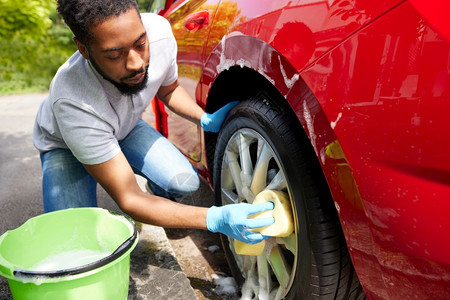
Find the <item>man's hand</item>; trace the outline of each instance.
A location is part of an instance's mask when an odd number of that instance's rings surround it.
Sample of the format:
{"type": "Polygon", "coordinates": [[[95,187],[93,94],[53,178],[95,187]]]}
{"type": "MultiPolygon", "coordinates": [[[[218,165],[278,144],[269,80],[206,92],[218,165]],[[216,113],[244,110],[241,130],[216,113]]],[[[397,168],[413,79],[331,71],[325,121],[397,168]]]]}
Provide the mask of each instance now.
{"type": "Polygon", "coordinates": [[[240,101],[235,101],[227,104],[212,114],[206,113],[203,114],[200,121],[202,127],[204,131],[214,132],[218,132],[220,129],[229,111],[236,106],[239,102],[240,101]]]}
{"type": "Polygon", "coordinates": [[[271,202],[265,202],[267,203],[253,204],[243,203],[226,205],[217,207],[213,206],[207,211],[206,221],[208,230],[212,232],[220,232],[230,237],[246,243],[253,244],[260,242],[267,238],[257,232],[253,232],[247,229],[252,229],[267,226],[273,224],[275,220],[273,217],[248,219],[247,216],[257,213],[273,209],[275,205],[271,202]]]}

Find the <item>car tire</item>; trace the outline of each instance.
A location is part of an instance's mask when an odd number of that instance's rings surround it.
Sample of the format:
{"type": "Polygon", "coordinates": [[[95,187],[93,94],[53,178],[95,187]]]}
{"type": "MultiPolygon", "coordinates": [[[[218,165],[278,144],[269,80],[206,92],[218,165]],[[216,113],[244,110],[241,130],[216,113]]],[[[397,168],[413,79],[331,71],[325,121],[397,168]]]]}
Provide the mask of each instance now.
{"type": "Polygon", "coordinates": [[[365,297],[353,268],[329,190],[313,149],[301,126],[288,105],[280,100],[275,101],[263,93],[253,99],[243,101],[230,112],[217,139],[214,160],[213,178],[216,206],[241,202],[252,202],[257,193],[265,189],[282,190],[288,194],[293,214],[295,231],[287,238],[273,237],[268,239],[263,253],[258,256],[237,255],[231,238],[221,235],[224,250],[233,275],[241,288],[243,299],[364,299],[365,297]]]}

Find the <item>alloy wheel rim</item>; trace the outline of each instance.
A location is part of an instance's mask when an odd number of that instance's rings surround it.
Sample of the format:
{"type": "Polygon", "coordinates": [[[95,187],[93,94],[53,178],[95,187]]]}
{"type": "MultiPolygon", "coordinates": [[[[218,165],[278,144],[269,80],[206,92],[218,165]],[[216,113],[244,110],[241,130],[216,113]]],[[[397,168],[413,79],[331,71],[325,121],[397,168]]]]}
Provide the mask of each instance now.
{"type": "MultiPolygon", "coordinates": [[[[252,203],[256,195],[263,190],[282,190],[288,194],[294,212],[295,206],[292,200],[291,192],[286,180],[286,175],[273,148],[262,135],[250,128],[242,128],[235,132],[228,141],[222,160],[221,179],[221,197],[223,205],[242,202],[252,203]]],[[[285,238],[273,237],[266,240],[266,245],[262,254],[258,256],[243,256],[236,254],[233,244],[233,239],[228,238],[229,247],[240,270],[245,280],[242,290],[243,298],[252,297],[252,293],[262,299],[281,299],[287,294],[293,283],[298,257],[297,236],[298,230],[296,225],[294,233],[285,238]]],[[[298,224],[295,213],[293,213],[294,224],[298,224]]]]}

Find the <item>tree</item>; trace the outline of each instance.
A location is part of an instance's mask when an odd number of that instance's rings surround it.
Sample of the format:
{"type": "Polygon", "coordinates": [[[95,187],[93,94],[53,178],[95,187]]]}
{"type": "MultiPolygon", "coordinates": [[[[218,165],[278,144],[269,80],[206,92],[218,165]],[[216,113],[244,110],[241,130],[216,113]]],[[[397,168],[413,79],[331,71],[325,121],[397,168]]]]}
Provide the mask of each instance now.
{"type": "Polygon", "coordinates": [[[0,0],[0,39],[3,41],[10,41],[19,36],[25,39],[36,39],[45,34],[52,24],[52,22],[49,17],[51,11],[54,7],[53,1],[47,0],[33,0],[29,1],[15,0],[0,0]]]}
{"type": "Polygon", "coordinates": [[[56,12],[54,0],[31,0],[27,1],[15,0],[0,0],[0,94],[23,92],[46,89],[60,64],[64,62],[76,49],[71,39],[71,34],[56,12]]]}

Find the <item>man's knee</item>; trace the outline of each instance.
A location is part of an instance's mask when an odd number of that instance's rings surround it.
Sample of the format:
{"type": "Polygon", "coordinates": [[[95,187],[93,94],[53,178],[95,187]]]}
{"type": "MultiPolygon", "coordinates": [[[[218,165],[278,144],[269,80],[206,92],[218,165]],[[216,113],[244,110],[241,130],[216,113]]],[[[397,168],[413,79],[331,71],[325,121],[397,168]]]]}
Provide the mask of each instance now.
{"type": "Polygon", "coordinates": [[[168,191],[174,194],[178,194],[180,198],[188,196],[194,193],[199,189],[200,185],[200,180],[198,175],[194,172],[187,173],[181,173],[176,175],[170,182],[168,189],[168,191]]]}

